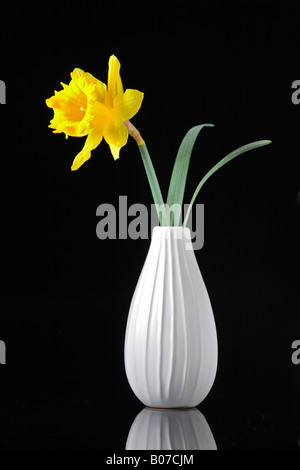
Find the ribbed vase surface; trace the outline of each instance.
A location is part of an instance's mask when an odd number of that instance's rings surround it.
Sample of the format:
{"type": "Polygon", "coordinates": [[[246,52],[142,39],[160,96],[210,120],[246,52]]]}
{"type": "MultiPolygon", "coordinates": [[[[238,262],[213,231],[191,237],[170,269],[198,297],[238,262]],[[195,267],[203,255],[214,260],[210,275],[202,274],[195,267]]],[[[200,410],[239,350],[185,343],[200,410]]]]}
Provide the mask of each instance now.
{"type": "Polygon", "coordinates": [[[150,246],[131,304],[127,323],[125,341],[125,369],[130,386],[141,402],[150,407],[172,408],[197,406],[206,396],[210,390],[215,378],[217,366],[217,333],[211,303],[192,247],[190,229],[180,227],[155,227],[150,246]]]}

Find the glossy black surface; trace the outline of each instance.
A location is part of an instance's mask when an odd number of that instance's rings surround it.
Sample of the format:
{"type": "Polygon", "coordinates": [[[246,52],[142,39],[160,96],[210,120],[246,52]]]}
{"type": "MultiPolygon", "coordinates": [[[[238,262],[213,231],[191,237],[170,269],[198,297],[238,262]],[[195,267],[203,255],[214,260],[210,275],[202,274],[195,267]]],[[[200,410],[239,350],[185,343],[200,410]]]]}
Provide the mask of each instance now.
{"type": "MultiPolygon", "coordinates": [[[[4,331],[7,345],[7,365],[1,368],[1,448],[6,449],[39,449],[124,450],[130,428],[136,416],[144,407],[135,397],[126,381],[122,351],[125,322],[124,314],[116,324],[115,312],[101,311],[101,302],[93,309],[84,306],[97,301],[80,300],[74,305],[73,301],[61,301],[50,308],[44,303],[26,303],[27,311],[21,315],[16,311],[24,305],[15,304],[15,310],[11,308],[6,318],[4,331]]],[[[245,335],[243,340],[231,336],[231,346],[222,338],[223,330],[219,328],[220,357],[217,378],[209,395],[198,408],[206,419],[212,433],[218,449],[279,449],[288,450],[299,449],[299,379],[297,366],[291,364],[289,337],[281,337],[281,342],[273,344],[269,339],[265,350],[259,343],[260,334],[258,329],[256,343],[251,346],[249,337],[245,335]]]]}

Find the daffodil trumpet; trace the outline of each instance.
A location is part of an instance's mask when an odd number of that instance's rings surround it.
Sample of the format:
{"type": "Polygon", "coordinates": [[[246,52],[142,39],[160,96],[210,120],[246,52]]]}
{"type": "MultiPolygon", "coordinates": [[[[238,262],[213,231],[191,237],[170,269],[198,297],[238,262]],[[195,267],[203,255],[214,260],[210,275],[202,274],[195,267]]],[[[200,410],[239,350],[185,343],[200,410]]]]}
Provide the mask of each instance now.
{"type": "MultiPolygon", "coordinates": [[[[182,206],[191,155],[198,134],[205,127],[213,127],[213,124],[201,124],[190,129],[184,137],[177,153],[170,182],[166,204],[164,202],[159,184],[148,149],[140,133],[133,125],[130,120],[139,111],[145,94],[135,89],[128,89],[124,90],[120,74],[120,62],[113,54],[109,60],[107,85],[89,73],[77,68],[71,73],[71,82],[67,85],[61,82],[63,89],[59,91],[55,91],[54,96],[46,100],[46,105],[54,110],[54,116],[49,126],[56,133],[64,133],[66,137],[81,137],[86,136],[85,144],[74,160],[71,168],[73,172],[78,169],[91,157],[91,153],[104,139],[110,147],[111,154],[116,161],[119,157],[120,150],[127,143],[128,135],[132,136],[137,143],[145,169],[155,205],[158,213],[160,226],[177,226],[181,225],[182,206]],[[166,210],[174,206],[174,210],[166,210]]],[[[196,188],[183,223],[186,226],[191,209],[200,190],[209,177],[225,164],[240,155],[250,150],[270,144],[271,140],[260,140],[243,146],[235,150],[223,158],[207,172],[196,188]]]]}

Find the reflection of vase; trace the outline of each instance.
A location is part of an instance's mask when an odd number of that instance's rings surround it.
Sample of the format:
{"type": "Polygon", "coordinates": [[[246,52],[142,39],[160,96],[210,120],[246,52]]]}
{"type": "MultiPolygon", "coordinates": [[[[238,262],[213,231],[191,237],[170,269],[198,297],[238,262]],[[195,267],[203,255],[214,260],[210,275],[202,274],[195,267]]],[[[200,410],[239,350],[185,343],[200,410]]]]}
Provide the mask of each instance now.
{"type": "Polygon", "coordinates": [[[155,227],[148,254],[133,297],[128,318],[125,341],[125,364],[127,377],[132,389],[140,400],[147,406],[168,408],[175,407],[193,407],[199,404],[209,392],[214,381],[217,365],[217,338],[214,318],[208,294],[192,248],[189,228],[179,227],[155,227]]]}
{"type": "Polygon", "coordinates": [[[206,419],[200,411],[196,408],[185,410],[158,410],[144,408],[136,417],[130,429],[126,444],[126,450],[217,450],[215,441],[206,419]]]}

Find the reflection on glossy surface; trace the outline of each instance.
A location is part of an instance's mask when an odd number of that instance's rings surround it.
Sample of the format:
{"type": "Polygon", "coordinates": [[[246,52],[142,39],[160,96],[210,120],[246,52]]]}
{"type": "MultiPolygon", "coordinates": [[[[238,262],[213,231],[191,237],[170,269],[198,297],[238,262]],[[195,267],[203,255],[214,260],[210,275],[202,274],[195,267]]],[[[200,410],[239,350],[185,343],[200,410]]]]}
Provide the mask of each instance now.
{"type": "Polygon", "coordinates": [[[137,415],[130,429],[126,445],[126,450],[217,450],[214,438],[206,420],[202,413],[196,408],[182,410],[170,409],[152,409],[146,407],[137,415]]]}

